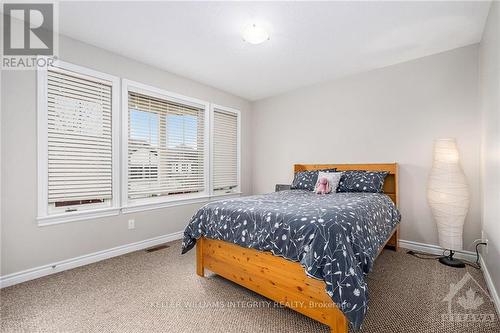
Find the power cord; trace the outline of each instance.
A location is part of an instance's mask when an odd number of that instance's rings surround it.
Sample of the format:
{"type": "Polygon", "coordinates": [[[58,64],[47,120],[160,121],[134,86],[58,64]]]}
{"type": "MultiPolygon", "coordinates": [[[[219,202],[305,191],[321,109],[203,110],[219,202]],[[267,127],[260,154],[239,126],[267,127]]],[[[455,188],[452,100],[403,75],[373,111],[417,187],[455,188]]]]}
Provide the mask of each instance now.
{"type": "Polygon", "coordinates": [[[483,245],[487,246],[487,243],[485,242],[480,242],[478,243],[477,243],[475,247],[476,255],[476,265],[480,268],[479,256],[478,247],[479,245],[483,245]]]}
{"type": "Polygon", "coordinates": [[[442,256],[429,254],[427,253],[422,252],[418,252],[411,250],[410,250],[406,253],[420,259],[430,260],[434,260],[439,259],[443,257],[445,257],[444,252],[442,256]]]}
{"type": "MultiPolygon", "coordinates": [[[[410,250],[406,253],[420,259],[429,260],[437,260],[441,258],[446,257],[446,252],[450,250],[444,250],[442,255],[434,255],[426,253],[410,250]]],[[[481,245],[487,245],[487,243],[485,242],[481,242],[476,244],[475,248],[476,254],[476,259],[475,263],[466,260],[462,260],[463,263],[467,265],[476,269],[480,269],[481,268],[479,260],[479,253],[478,246],[481,245]]]]}

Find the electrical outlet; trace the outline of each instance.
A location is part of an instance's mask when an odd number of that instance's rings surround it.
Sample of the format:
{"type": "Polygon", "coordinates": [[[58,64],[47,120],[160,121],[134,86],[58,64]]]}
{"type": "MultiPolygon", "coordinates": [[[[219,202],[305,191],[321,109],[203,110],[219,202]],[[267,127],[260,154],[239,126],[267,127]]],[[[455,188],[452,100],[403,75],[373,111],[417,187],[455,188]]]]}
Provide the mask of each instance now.
{"type": "Polygon", "coordinates": [[[134,219],[130,219],[129,221],[128,219],[128,229],[135,229],[135,221],[134,219]]]}

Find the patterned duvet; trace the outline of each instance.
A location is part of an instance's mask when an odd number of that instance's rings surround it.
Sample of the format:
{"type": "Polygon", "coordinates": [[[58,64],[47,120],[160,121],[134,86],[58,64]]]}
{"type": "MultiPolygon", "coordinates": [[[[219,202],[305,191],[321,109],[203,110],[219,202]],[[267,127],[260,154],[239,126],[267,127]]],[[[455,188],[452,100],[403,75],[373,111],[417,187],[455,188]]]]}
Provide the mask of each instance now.
{"type": "Polygon", "coordinates": [[[400,220],[400,213],[387,195],[376,193],[336,193],[325,195],[318,195],[311,191],[297,190],[290,190],[261,195],[223,200],[207,204],[194,215],[184,233],[183,246],[183,254],[193,248],[198,238],[202,236],[212,239],[222,240],[262,251],[268,251],[292,261],[299,261],[309,276],[325,281],[327,293],[347,317],[354,329],[360,328],[367,310],[368,294],[365,276],[371,269],[378,252],[400,220]]]}

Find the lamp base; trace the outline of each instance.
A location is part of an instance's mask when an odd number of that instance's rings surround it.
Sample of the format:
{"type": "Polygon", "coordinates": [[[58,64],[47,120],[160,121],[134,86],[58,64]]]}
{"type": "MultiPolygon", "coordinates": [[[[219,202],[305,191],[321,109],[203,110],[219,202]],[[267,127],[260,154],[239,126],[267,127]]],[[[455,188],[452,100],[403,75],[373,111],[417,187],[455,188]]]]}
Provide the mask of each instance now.
{"type": "Polygon", "coordinates": [[[450,254],[447,256],[439,258],[439,262],[443,264],[451,267],[460,268],[464,268],[465,266],[464,262],[461,261],[461,260],[453,258],[454,252],[450,250],[450,254]]]}

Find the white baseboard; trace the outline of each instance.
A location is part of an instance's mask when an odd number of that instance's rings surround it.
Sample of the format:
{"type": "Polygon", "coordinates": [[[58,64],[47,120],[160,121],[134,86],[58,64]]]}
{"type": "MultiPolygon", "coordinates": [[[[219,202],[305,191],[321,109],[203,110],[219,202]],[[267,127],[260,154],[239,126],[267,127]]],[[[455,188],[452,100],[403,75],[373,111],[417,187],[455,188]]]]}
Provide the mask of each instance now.
{"type": "Polygon", "coordinates": [[[176,240],[181,239],[183,235],[183,231],[179,231],[174,233],[156,237],[112,248],[65,260],[45,265],[22,271],[6,275],[0,277],[0,288],[11,286],[23,282],[70,269],[89,264],[106,259],[155,246],[164,243],[176,240]]]}
{"type": "MultiPolygon", "coordinates": [[[[444,249],[436,245],[434,245],[405,240],[399,240],[400,247],[416,251],[423,252],[436,255],[442,255],[444,249]]],[[[469,251],[456,251],[454,256],[460,259],[475,262],[476,260],[476,253],[469,251]]]]}
{"type": "Polygon", "coordinates": [[[482,256],[480,256],[480,261],[481,269],[485,278],[486,283],[492,299],[495,305],[498,314],[500,314],[500,299],[494,284],[491,276],[489,272],[486,264],[482,256]]]}

